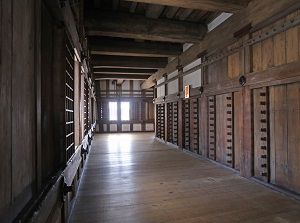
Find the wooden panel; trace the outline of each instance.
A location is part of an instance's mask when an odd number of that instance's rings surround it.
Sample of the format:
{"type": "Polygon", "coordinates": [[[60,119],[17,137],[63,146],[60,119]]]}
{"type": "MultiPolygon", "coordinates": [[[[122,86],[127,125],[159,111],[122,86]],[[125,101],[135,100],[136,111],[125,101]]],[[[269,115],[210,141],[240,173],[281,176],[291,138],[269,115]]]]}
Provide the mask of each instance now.
{"type": "Polygon", "coordinates": [[[288,175],[289,189],[290,189],[298,193],[300,192],[300,180],[299,182],[300,176],[300,137],[299,135],[300,131],[300,82],[292,84],[287,85],[287,109],[288,113],[287,122],[288,139],[287,143],[288,151],[288,175]]]}
{"type": "MultiPolygon", "coordinates": [[[[206,99],[208,99],[208,103],[204,105],[202,103],[202,106],[204,106],[208,105],[208,145],[208,154],[207,152],[208,158],[215,160],[216,158],[216,111],[216,96],[211,96],[206,99]]],[[[202,145],[204,148],[205,144],[204,143],[204,146],[202,145]]],[[[203,138],[202,139],[203,141],[203,138]]]]}
{"type": "Polygon", "coordinates": [[[0,155],[1,159],[0,166],[0,210],[0,216],[3,214],[5,209],[8,208],[11,203],[11,191],[12,187],[11,182],[12,175],[11,168],[11,158],[12,131],[11,118],[12,120],[11,111],[11,87],[12,77],[11,73],[12,65],[12,48],[11,50],[12,42],[12,25],[11,23],[12,19],[11,10],[12,4],[11,0],[2,0],[0,4],[0,48],[0,77],[1,75],[0,82],[0,121],[1,125],[0,132],[0,140],[1,144],[0,155]]]}
{"type": "MultiPolygon", "coordinates": [[[[260,42],[255,44],[254,44],[252,48],[253,56],[253,72],[256,72],[261,70],[262,68],[262,43],[260,42]]],[[[255,36],[259,36],[261,33],[261,31],[258,31],[253,34],[254,38],[255,36]]]]}
{"type": "MultiPolygon", "coordinates": [[[[299,48],[294,46],[298,46],[299,44],[299,26],[296,26],[286,31],[286,57],[287,63],[297,61],[299,60],[299,48]]],[[[294,13],[293,13],[288,16],[287,15],[287,20],[292,19],[296,17],[298,13],[296,12],[294,13]]]]}
{"type": "MultiPolygon", "coordinates": [[[[263,41],[262,41],[261,45],[261,49],[262,53],[261,57],[262,63],[261,61],[262,69],[263,70],[264,70],[273,66],[274,66],[274,49],[273,44],[274,46],[273,38],[274,37],[267,39],[263,41]]],[[[263,29],[262,32],[269,30],[271,28],[270,26],[268,27],[263,29]]]]}
{"type": "Polygon", "coordinates": [[[34,179],[34,171],[35,167],[34,160],[35,137],[34,133],[35,127],[35,103],[34,80],[35,82],[34,59],[35,52],[34,47],[34,26],[35,22],[34,17],[34,0],[29,0],[25,1],[14,1],[13,6],[13,16],[14,20],[13,27],[13,47],[12,52],[14,52],[12,59],[14,63],[12,67],[12,79],[13,79],[11,88],[16,90],[12,90],[12,139],[14,139],[12,142],[12,187],[13,190],[12,197],[14,201],[20,200],[24,205],[29,199],[32,192],[32,183],[34,179]]]}
{"type": "Polygon", "coordinates": [[[276,150],[275,157],[275,184],[286,186],[287,184],[288,168],[287,145],[287,104],[286,98],[287,96],[286,85],[280,85],[275,87],[275,115],[274,119],[275,123],[275,135],[272,137],[275,142],[275,152],[276,150]]]}
{"type": "Polygon", "coordinates": [[[226,164],[226,138],[226,95],[217,95],[216,98],[216,161],[226,164]]]}
{"type": "MultiPolygon", "coordinates": [[[[274,37],[274,65],[277,66],[281,65],[286,63],[286,36],[285,32],[281,32],[283,33],[278,34],[275,36],[274,37]]],[[[283,23],[285,21],[283,20],[284,19],[280,20],[275,24],[279,25],[283,23]]]]}
{"type": "Polygon", "coordinates": [[[270,177],[269,170],[269,115],[268,102],[269,100],[267,88],[263,87],[264,88],[254,89],[253,92],[253,119],[254,153],[254,176],[268,183],[270,177]]]}
{"type": "MultiPolygon", "coordinates": [[[[239,76],[240,72],[240,62],[243,58],[240,57],[240,53],[238,52],[234,54],[233,54],[228,57],[228,77],[230,78],[239,76]]],[[[228,50],[233,49],[239,46],[239,42],[236,42],[228,47],[228,50]]]]}

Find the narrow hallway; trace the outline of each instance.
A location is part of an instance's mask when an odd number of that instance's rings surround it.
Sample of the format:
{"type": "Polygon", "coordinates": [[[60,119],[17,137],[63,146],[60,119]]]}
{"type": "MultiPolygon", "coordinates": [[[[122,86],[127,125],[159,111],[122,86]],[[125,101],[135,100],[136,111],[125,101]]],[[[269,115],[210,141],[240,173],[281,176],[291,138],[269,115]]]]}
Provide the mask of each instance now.
{"type": "Polygon", "coordinates": [[[182,152],[154,139],[154,135],[149,133],[140,133],[136,134],[110,134],[96,135],[81,181],[81,185],[79,189],[70,223],[89,222],[155,223],[160,222],[231,222],[300,222],[300,202],[292,199],[272,190],[243,178],[232,172],[207,161],[182,152]]]}

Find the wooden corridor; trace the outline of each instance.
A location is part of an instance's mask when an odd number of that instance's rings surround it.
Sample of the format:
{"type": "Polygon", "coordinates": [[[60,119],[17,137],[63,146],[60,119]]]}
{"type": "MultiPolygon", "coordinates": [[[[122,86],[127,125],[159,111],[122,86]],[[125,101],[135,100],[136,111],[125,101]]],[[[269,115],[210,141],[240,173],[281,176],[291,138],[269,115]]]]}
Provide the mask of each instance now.
{"type": "Polygon", "coordinates": [[[232,172],[206,160],[190,155],[154,139],[153,134],[141,133],[137,134],[114,134],[96,135],[82,178],[76,201],[70,221],[71,223],[88,222],[116,222],[125,223],[192,222],[228,223],[239,222],[260,222],[264,223],[271,222],[300,222],[300,202],[290,198],[256,183],[243,178],[232,172]]]}

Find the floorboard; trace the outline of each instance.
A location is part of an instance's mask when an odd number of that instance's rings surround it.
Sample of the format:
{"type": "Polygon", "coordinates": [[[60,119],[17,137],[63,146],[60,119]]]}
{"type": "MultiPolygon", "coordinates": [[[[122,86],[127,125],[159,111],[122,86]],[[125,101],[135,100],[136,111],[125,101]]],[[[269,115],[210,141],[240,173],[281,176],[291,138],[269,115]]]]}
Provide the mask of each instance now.
{"type": "Polygon", "coordinates": [[[183,152],[154,139],[154,135],[150,133],[138,133],[134,134],[106,134],[96,135],[90,153],[80,185],[70,222],[75,223],[107,222],[116,223],[158,223],[162,222],[183,223],[203,222],[207,223],[260,222],[268,222],[289,223],[300,222],[300,202],[279,193],[254,182],[241,177],[235,173],[207,161],[183,152]]]}

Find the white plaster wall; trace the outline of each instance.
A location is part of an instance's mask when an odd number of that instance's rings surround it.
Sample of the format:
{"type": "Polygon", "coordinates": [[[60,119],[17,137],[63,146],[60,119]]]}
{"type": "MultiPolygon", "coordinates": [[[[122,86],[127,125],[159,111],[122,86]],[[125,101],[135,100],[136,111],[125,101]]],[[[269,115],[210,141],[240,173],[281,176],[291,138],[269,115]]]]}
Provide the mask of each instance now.
{"type": "Polygon", "coordinates": [[[107,132],[107,124],[103,124],[103,131],[106,132],[107,132]]]}
{"type": "Polygon", "coordinates": [[[148,123],[146,125],[146,131],[154,131],[154,124],[148,123]]]}
{"type": "MultiPolygon", "coordinates": [[[[193,88],[201,86],[201,69],[183,77],[183,86],[188,85],[193,88]]],[[[195,67],[196,66],[201,64],[201,58],[198,59],[190,64],[184,67],[183,71],[185,72],[186,71],[190,69],[195,67]]]]}
{"type": "Polygon", "coordinates": [[[208,32],[212,31],[214,29],[221,24],[230,17],[233,15],[230,13],[223,13],[220,15],[210,23],[208,25],[208,32]]]}
{"type": "Polygon", "coordinates": [[[104,80],[99,81],[100,83],[100,90],[106,90],[106,81],[104,80]]]}
{"type": "Polygon", "coordinates": [[[122,124],[122,130],[123,132],[128,131],[130,131],[130,124],[122,124]]]}
{"type": "Polygon", "coordinates": [[[113,132],[117,132],[117,124],[110,124],[110,131],[113,132]]]}
{"type": "Polygon", "coordinates": [[[142,129],[141,124],[133,124],[133,131],[142,131],[142,129]]]}
{"type": "Polygon", "coordinates": [[[168,94],[173,94],[178,92],[178,79],[175,80],[168,83],[168,94]]]}
{"type": "MultiPolygon", "coordinates": [[[[134,80],[133,83],[133,90],[141,90],[140,84],[142,83],[138,80],[134,80]]],[[[142,93],[138,92],[134,92],[134,94],[140,95],[142,93]]]]}
{"type": "Polygon", "coordinates": [[[122,90],[130,90],[130,82],[131,81],[127,80],[123,82],[125,83],[122,84],[122,90]]]}

